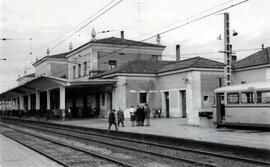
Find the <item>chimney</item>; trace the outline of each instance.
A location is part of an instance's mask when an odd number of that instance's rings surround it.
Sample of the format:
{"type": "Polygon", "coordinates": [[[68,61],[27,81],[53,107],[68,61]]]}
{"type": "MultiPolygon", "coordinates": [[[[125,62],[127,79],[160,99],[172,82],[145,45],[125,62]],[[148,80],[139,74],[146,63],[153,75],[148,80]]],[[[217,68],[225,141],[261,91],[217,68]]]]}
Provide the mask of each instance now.
{"type": "Polygon", "coordinates": [[[124,39],[124,31],[119,32],[121,33],[121,39],[124,39]]]}
{"type": "Polygon", "coordinates": [[[234,65],[237,61],[237,56],[236,55],[232,55],[232,65],[234,65]]]}
{"type": "Polygon", "coordinates": [[[264,44],[262,44],[262,51],[264,48],[264,44]]]}
{"type": "Polygon", "coordinates": [[[176,61],[180,61],[180,45],[178,45],[180,44],[176,45],[176,61]]]}

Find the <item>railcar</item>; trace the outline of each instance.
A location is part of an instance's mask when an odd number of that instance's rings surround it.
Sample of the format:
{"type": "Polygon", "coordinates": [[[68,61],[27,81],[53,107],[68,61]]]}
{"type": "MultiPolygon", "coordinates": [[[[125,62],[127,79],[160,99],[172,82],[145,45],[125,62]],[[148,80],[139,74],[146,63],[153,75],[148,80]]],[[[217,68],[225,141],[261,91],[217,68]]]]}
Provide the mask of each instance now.
{"type": "Polygon", "coordinates": [[[255,128],[253,129],[259,128],[270,129],[270,82],[259,82],[257,83],[253,83],[237,85],[229,86],[218,88],[214,91],[214,95],[213,116],[214,122],[218,127],[225,126],[233,126],[255,128]]]}

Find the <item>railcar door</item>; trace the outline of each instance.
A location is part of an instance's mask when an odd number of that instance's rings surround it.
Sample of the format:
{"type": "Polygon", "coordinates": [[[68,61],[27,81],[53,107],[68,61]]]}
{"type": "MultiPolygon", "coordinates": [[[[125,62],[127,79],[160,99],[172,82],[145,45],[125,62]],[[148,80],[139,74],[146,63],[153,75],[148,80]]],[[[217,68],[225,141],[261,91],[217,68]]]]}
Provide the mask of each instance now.
{"type": "Polygon", "coordinates": [[[222,123],[222,121],[225,116],[225,112],[224,97],[224,93],[218,93],[216,94],[217,104],[216,108],[217,107],[216,109],[218,110],[215,112],[217,112],[216,117],[217,115],[217,124],[222,123]]]}

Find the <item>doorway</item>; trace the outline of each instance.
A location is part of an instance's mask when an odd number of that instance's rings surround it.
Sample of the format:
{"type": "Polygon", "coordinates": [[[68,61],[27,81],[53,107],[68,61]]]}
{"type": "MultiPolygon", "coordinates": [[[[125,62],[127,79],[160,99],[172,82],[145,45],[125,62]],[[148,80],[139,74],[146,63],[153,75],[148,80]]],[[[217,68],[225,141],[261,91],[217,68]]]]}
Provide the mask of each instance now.
{"type": "Polygon", "coordinates": [[[182,114],[182,118],[186,118],[186,92],[187,91],[184,90],[180,91],[181,99],[182,114]]]}
{"type": "Polygon", "coordinates": [[[169,92],[164,92],[165,102],[165,103],[166,117],[169,118],[170,116],[169,102],[169,92]]]}
{"type": "Polygon", "coordinates": [[[225,110],[224,97],[224,93],[217,93],[216,95],[217,109],[216,113],[217,119],[217,123],[222,123],[222,122],[225,117],[225,110]]]}

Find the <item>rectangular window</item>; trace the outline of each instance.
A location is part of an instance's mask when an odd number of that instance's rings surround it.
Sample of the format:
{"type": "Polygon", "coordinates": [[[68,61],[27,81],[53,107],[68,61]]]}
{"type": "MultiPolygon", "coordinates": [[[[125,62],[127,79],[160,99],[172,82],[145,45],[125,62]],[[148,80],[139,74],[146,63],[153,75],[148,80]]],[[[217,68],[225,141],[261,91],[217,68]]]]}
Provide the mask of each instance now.
{"type": "Polygon", "coordinates": [[[87,62],[84,62],[84,76],[88,75],[87,74],[87,62]]]}
{"type": "Polygon", "coordinates": [[[228,93],[227,96],[227,103],[230,104],[238,104],[239,102],[239,94],[237,93],[228,93]]]}
{"type": "Polygon", "coordinates": [[[117,62],[115,61],[117,60],[109,60],[108,63],[108,69],[110,70],[116,67],[117,62]]]}
{"type": "Polygon", "coordinates": [[[81,77],[81,64],[78,64],[78,77],[81,77]]]}
{"type": "Polygon", "coordinates": [[[147,103],[147,93],[140,93],[140,103],[147,103]]]}
{"type": "Polygon", "coordinates": [[[270,91],[264,91],[266,92],[258,91],[257,94],[257,103],[264,104],[270,104],[270,91]]]}
{"type": "Polygon", "coordinates": [[[152,60],[158,60],[158,57],[160,56],[156,55],[152,55],[152,60]]]}
{"type": "Polygon", "coordinates": [[[254,103],[253,96],[253,92],[242,92],[241,95],[241,103],[250,104],[250,103],[254,103]]]}
{"type": "Polygon", "coordinates": [[[73,66],[73,79],[75,79],[76,75],[76,66],[73,66]]]}
{"type": "Polygon", "coordinates": [[[204,101],[208,101],[208,96],[205,96],[203,97],[204,101]]]}

